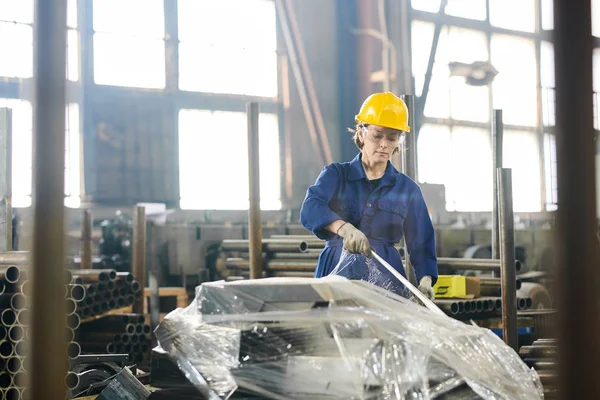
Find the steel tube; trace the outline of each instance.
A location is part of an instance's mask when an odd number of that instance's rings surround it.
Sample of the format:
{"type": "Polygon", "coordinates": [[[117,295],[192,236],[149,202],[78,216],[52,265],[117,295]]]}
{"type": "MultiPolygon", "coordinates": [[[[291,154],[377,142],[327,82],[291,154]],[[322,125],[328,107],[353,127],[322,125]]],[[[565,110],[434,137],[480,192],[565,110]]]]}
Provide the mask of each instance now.
{"type": "Polygon", "coordinates": [[[93,223],[92,214],[90,210],[84,210],[82,220],[82,248],[81,265],[81,269],[92,269],[92,227],[93,223]]]}
{"type": "Polygon", "coordinates": [[[503,162],[503,118],[502,110],[495,109],[493,110],[492,131],[492,146],[493,168],[492,174],[493,176],[493,202],[491,239],[492,243],[492,259],[500,259],[500,254],[499,208],[498,197],[499,189],[498,184],[497,169],[502,168],[503,162]]]}
{"type": "Polygon", "coordinates": [[[68,372],[65,378],[65,385],[67,389],[71,390],[76,388],[79,384],[79,375],[73,372],[68,372]]]}
{"type": "Polygon", "coordinates": [[[518,350],[516,282],[516,269],[514,263],[515,257],[514,234],[514,224],[512,186],[512,178],[511,169],[502,168],[497,170],[499,190],[498,194],[500,238],[501,280],[501,284],[503,335],[505,343],[516,351],[518,350]]]}
{"type": "Polygon", "coordinates": [[[554,47],[556,86],[556,140],[558,203],[554,246],[557,250],[558,332],[560,356],[559,370],[560,384],[560,397],[567,399],[600,398],[600,365],[597,361],[600,354],[600,327],[597,322],[597,313],[600,256],[597,233],[598,225],[596,205],[596,173],[595,159],[597,152],[596,134],[594,130],[592,50],[596,42],[592,35],[592,9],[590,0],[578,1],[554,0],[554,47]],[[573,304],[577,305],[577,312],[572,311],[573,304]]]}
{"type": "Polygon", "coordinates": [[[9,327],[15,324],[16,320],[16,312],[12,309],[5,309],[0,316],[0,320],[3,325],[7,327],[9,327]]]}
{"type": "Polygon", "coordinates": [[[315,251],[308,251],[304,253],[291,253],[277,252],[272,254],[271,257],[272,260],[291,260],[289,259],[296,260],[318,260],[321,251],[313,252],[315,251]]]}
{"type": "Polygon", "coordinates": [[[18,342],[24,339],[24,330],[22,326],[18,325],[14,325],[9,329],[8,334],[8,338],[14,343],[18,342]]]}
{"type": "MultiPolygon", "coordinates": [[[[144,287],[146,280],[146,222],[145,207],[141,206],[136,206],[134,212],[133,252],[132,271],[135,279],[144,287]]],[[[133,312],[138,313],[144,313],[144,301],[143,297],[140,297],[134,300],[133,307],[133,312]]]]}
{"type": "Polygon", "coordinates": [[[34,21],[34,58],[33,75],[34,79],[33,126],[33,192],[32,201],[34,218],[32,248],[32,297],[31,301],[32,323],[30,331],[31,342],[30,365],[31,399],[61,399],[65,397],[64,387],[61,383],[66,373],[65,351],[64,338],[65,323],[64,302],[64,284],[62,280],[64,269],[64,192],[66,76],[67,12],[67,0],[39,0],[35,2],[34,21]]]}
{"type": "Polygon", "coordinates": [[[14,266],[9,266],[5,268],[0,268],[0,278],[2,278],[7,281],[5,282],[12,283],[17,283],[19,280],[21,275],[21,271],[19,267],[12,265],[14,266]]]}
{"type": "MultiPolygon", "coordinates": [[[[405,144],[402,146],[403,156],[403,162],[404,172],[408,177],[417,182],[417,157],[416,134],[417,134],[415,118],[415,104],[413,95],[405,95],[404,98],[408,109],[409,117],[413,128],[412,132],[405,134],[406,138],[405,144]]],[[[407,278],[413,285],[418,284],[416,281],[415,272],[409,257],[406,257],[404,265],[407,278]]],[[[404,243],[405,254],[410,254],[405,240],[404,243]]]]}
{"type": "Polygon", "coordinates": [[[82,285],[70,285],[70,296],[74,301],[79,302],[83,301],[86,295],[86,290],[84,286],[82,285]]]}
{"type": "Polygon", "coordinates": [[[8,358],[14,354],[14,344],[7,340],[4,341],[0,342],[0,357],[4,358],[8,358]]]}
{"type": "Polygon", "coordinates": [[[248,148],[249,193],[249,221],[248,228],[249,232],[250,274],[250,279],[257,279],[262,277],[262,222],[260,202],[260,174],[259,127],[259,105],[255,102],[250,102],[247,106],[248,148]]]}
{"type": "Polygon", "coordinates": [[[75,269],[70,271],[74,277],[82,279],[84,283],[89,284],[94,283],[111,281],[116,279],[117,275],[116,271],[112,269],[97,269],[87,270],[79,269],[75,269]]]}
{"type": "Polygon", "coordinates": [[[29,252],[25,251],[13,251],[9,252],[0,252],[0,265],[27,265],[29,261],[29,252]]]}

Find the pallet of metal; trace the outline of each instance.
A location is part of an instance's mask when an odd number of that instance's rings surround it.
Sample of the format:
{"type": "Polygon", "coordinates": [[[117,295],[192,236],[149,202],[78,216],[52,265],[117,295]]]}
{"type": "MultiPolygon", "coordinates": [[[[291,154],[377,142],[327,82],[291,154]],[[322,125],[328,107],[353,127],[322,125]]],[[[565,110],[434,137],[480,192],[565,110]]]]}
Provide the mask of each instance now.
{"type": "MultiPolygon", "coordinates": [[[[496,318],[501,315],[502,305],[502,301],[500,297],[483,297],[469,300],[455,299],[437,299],[433,302],[450,317],[461,320],[481,320],[485,319],[496,318]]],[[[532,306],[532,300],[529,298],[517,298],[517,304],[518,310],[529,310],[532,306]]]]}
{"type": "Polygon", "coordinates": [[[549,399],[558,398],[557,387],[558,389],[558,371],[558,364],[557,360],[558,356],[558,344],[556,339],[548,338],[535,340],[532,345],[520,347],[519,354],[527,365],[536,370],[544,389],[544,398],[549,399]]]}

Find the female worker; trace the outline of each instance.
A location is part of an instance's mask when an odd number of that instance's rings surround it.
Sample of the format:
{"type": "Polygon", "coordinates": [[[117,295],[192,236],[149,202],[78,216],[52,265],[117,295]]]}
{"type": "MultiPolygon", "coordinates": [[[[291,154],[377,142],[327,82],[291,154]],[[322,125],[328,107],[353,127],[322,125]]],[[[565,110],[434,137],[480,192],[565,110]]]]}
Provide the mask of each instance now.
{"type": "Polygon", "coordinates": [[[355,118],[356,126],[353,139],[360,152],[352,161],[327,165],[307,192],[301,211],[301,224],[320,238],[326,240],[326,245],[319,258],[315,276],[322,277],[331,273],[338,263],[343,249],[370,257],[372,248],[385,260],[406,277],[401,257],[394,246],[404,235],[420,291],[432,299],[434,295],[432,286],[437,280],[437,261],[435,251],[434,229],[420,188],[415,182],[395,169],[390,161],[392,154],[398,152],[405,133],[410,131],[407,106],[404,101],[390,92],[374,94],[367,98],[355,118]]]}

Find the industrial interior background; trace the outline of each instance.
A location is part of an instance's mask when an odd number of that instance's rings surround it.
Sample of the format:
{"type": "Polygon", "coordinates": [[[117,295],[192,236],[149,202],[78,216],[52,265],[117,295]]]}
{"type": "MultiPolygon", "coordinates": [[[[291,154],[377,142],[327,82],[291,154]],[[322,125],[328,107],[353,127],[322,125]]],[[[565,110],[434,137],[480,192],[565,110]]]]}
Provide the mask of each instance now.
{"type": "MultiPolygon", "coordinates": [[[[237,280],[249,277],[248,243],[232,241],[249,238],[249,169],[246,106],[253,101],[259,104],[260,173],[263,237],[281,239],[281,235],[294,235],[310,249],[304,254],[291,254],[289,249],[269,250],[264,261],[266,276],[312,276],[321,242],[313,241],[298,219],[305,193],[325,164],[351,160],[358,152],[348,131],[363,100],[373,92],[390,91],[406,97],[414,115],[408,152],[416,157],[417,177],[434,223],[440,268],[456,273],[464,271],[447,258],[492,258],[492,214],[494,187],[493,133],[502,130],[501,167],[512,169],[515,251],[519,280],[529,292],[517,292],[520,312],[528,308],[555,308],[550,296],[555,261],[567,259],[554,242],[561,172],[556,168],[561,142],[557,127],[568,125],[560,109],[560,66],[554,56],[555,3],[545,0],[67,0],[65,195],[68,265],[83,268],[90,217],[93,267],[114,269],[122,273],[109,279],[119,300],[138,303],[151,283],[143,274],[139,282],[125,272],[144,257],[134,253],[135,233],[146,229],[146,268],[157,272],[161,288],[184,287],[191,299],[198,284],[217,279],[237,280]],[[144,204],[148,225],[134,210],[144,204]],[[535,292],[527,279],[549,286],[535,292]]],[[[13,239],[2,252],[35,249],[33,176],[34,122],[34,0],[0,0],[0,109],[11,109],[11,123],[0,114],[0,133],[8,127],[12,132],[11,147],[0,151],[12,157],[11,182],[2,181],[6,171],[0,170],[0,194],[12,204],[13,239]]],[[[600,0],[591,0],[593,59],[593,122],[596,138],[600,127],[600,0]]],[[[499,314],[489,302],[437,300],[439,306],[460,320],[482,311],[480,325],[497,330],[499,321],[482,322],[499,314]],[[454,307],[473,307],[473,311],[452,311],[454,307]]],[[[89,298],[90,304],[73,311],[71,320],[93,316],[106,302],[89,298]]],[[[499,278],[481,278],[482,295],[499,298],[499,278]]],[[[103,279],[75,269],[74,279],[97,290],[103,279]]],[[[600,215],[600,145],[596,142],[596,212],[600,215]]],[[[548,342],[533,342],[521,349],[522,359],[535,355],[548,342]]],[[[77,334],[94,336],[94,325],[89,319],[77,334]]],[[[149,340],[143,317],[136,322],[142,340],[149,340]]],[[[543,383],[554,383],[555,375],[539,373],[543,383]]],[[[130,353],[145,360],[147,348],[130,353]]],[[[564,222],[565,232],[577,232],[577,228],[564,222]]],[[[500,269],[495,261],[482,270],[500,269]]],[[[581,119],[572,113],[575,131],[581,119]]],[[[594,265],[579,265],[579,270],[591,270],[594,265]]],[[[593,298],[584,291],[575,299],[593,298]]],[[[573,339],[570,349],[583,350],[573,339]]],[[[568,289],[579,287],[570,279],[568,289]]]]}
{"type": "MultiPolygon", "coordinates": [[[[92,209],[97,233],[101,220],[113,218],[120,209],[126,216],[137,202],[162,203],[176,211],[168,215],[168,223],[155,231],[156,248],[160,249],[165,281],[185,270],[194,284],[205,275],[207,249],[222,239],[245,238],[246,211],[243,193],[247,193],[247,164],[244,111],[247,101],[261,102],[261,176],[265,223],[274,233],[299,232],[298,211],[306,191],[326,162],[350,160],[357,151],[347,132],[362,101],[369,93],[384,89],[416,94],[416,130],[418,149],[418,176],[438,232],[438,256],[461,256],[469,246],[489,244],[492,200],[491,108],[503,109],[505,125],[504,166],[513,168],[514,179],[517,245],[523,247],[527,269],[543,269],[551,247],[549,231],[556,202],[556,165],[553,133],[554,93],[551,2],[538,0],[512,2],[510,7],[502,1],[398,1],[296,0],[288,3],[294,17],[291,28],[297,56],[290,58],[274,1],[256,0],[243,5],[255,15],[250,21],[228,16],[228,3],[163,0],[128,1],[72,0],[68,1],[68,107],[66,185],[69,225],[74,234],[68,254],[79,255],[80,208],[92,209]],[[314,149],[298,84],[322,117],[317,146],[330,148],[328,160],[314,149]],[[448,69],[449,63],[470,64],[470,82],[462,71],[448,69]],[[295,68],[304,62],[302,82],[298,81],[295,68]],[[196,24],[208,15],[215,23],[196,24]],[[517,5],[521,11],[516,19],[510,9],[517,5]],[[487,75],[488,62],[499,74],[487,75]],[[209,155],[217,149],[224,152],[217,159],[209,155]],[[135,18],[142,9],[148,18],[135,18]],[[470,63],[486,64],[478,69],[470,63]]],[[[26,248],[27,232],[31,199],[32,1],[4,1],[0,10],[0,30],[7,61],[0,66],[0,106],[13,108],[13,202],[19,222],[20,248],[26,248]]],[[[595,92],[600,91],[600,48],[595,48],[595,92]]],[[[595,101],[595,124],[598,128],[598,105],[595,101]]],[[[600,26],[594,26],[594,33],[600,36],[600,26]]]]}

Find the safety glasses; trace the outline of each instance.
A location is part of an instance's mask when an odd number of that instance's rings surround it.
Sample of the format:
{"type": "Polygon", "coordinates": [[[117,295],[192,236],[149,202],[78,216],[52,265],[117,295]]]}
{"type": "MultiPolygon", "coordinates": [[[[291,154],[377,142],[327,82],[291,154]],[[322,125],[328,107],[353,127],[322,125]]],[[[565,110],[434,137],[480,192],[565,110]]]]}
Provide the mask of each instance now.
{"type": "Polygon", "coordinates": [[[385,134],[380,132],[374,131],[369,131],[366,126],[362,127],[363,138],[367,137],[366,138],[375,144],[380,145],[385,138],[388,146],[394,148],[400,145],[404,142],[404,135],[396,133],[385,134]]]}

